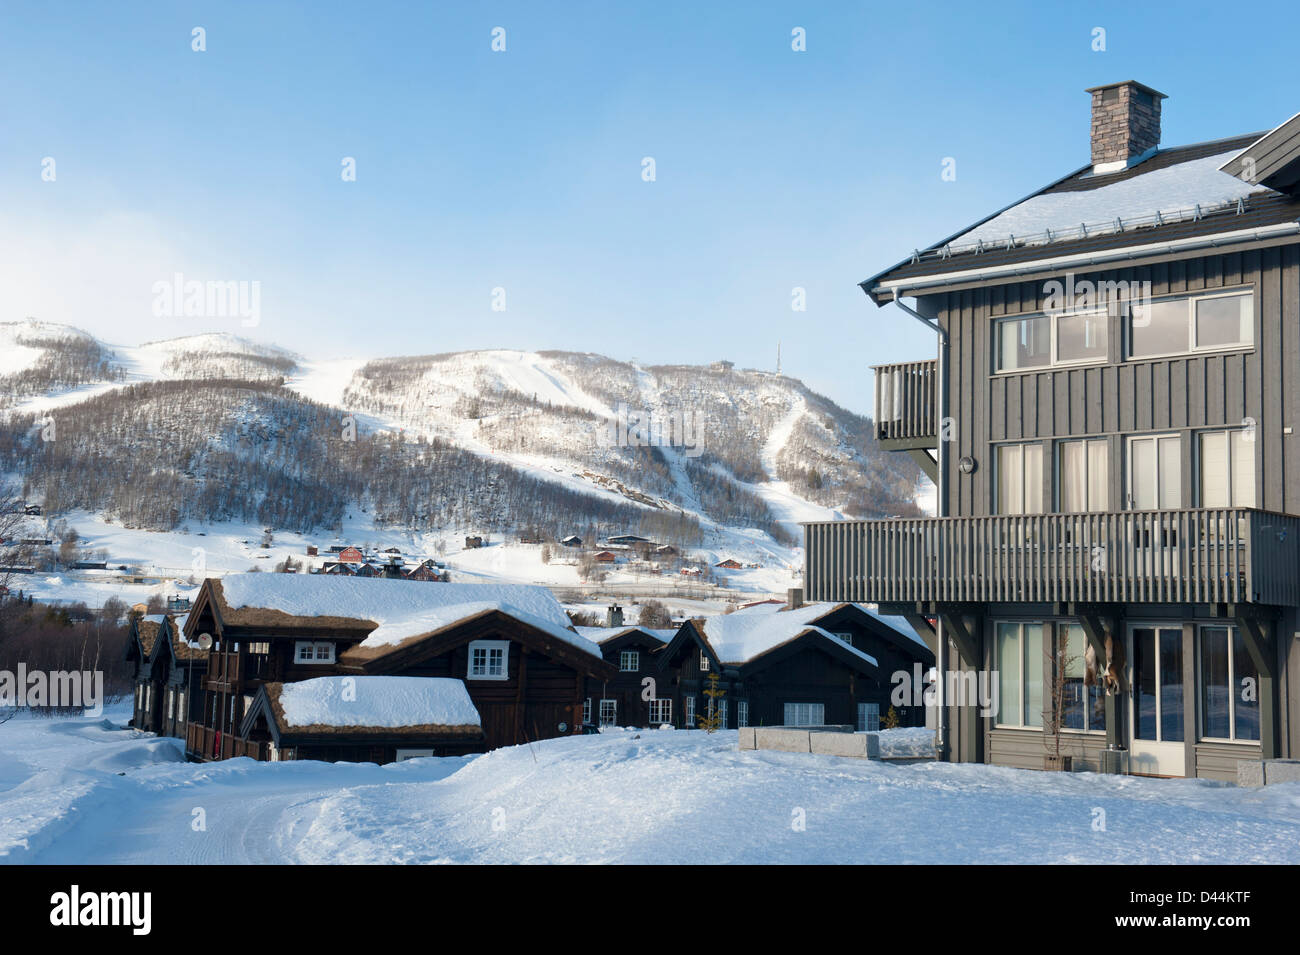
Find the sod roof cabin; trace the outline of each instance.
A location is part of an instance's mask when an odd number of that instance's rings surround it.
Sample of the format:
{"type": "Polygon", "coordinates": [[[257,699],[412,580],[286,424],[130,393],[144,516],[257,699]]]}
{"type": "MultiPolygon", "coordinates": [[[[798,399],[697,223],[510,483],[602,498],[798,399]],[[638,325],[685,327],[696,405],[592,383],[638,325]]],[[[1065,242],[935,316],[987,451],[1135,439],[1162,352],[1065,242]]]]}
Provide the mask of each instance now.
{"type": "Polygon", "coordinates": [[[215,734],[239,736],[246,700],[264,684],[288,684],[323,676],[345,675],[434,677],[463,680],[481,717],[482,747],[491,748],[572,733],[581,727],[585,682],[590,677],[610,677],[617,671],[602,659],[600,648],[574,630],[565,611],[547,589],[533,586],[446,583],[435,587],[413,587],[407,581],[310,575],[240,574],[205,581],[185,624],[190,640],[206,632],[213,640],[208,677],[209,703],[192,753],[201,758],[226,756],[215,734]]]}

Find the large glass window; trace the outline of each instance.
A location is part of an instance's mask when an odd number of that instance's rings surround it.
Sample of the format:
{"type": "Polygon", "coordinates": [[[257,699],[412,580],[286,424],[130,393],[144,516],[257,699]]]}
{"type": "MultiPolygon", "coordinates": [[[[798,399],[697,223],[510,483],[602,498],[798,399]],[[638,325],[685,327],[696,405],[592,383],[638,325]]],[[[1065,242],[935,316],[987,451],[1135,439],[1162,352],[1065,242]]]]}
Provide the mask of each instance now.
{"type": "Polygon", "coordinates": [[[784,724],[788,726],[817,726],[824,725],[824,703],[784,703],[784,724]]]}
{"type": "Polygon", "coordinates": [[[1128,492],[1130,508],[1140,510],[1178,508],[1182,506],[1181,480],[1181,438],[1177,435],[1158,435],[1131,438],[1129,444],[1128,467],[1128,492]]]}
{"type": "Polygon", "coordinates": [[[1251,741],[1259,739],[1258,673],[1245,647],[1243,635],[1234,627],[1201,627],[1198,634],[1201,725],[1201,734],[1204,738],[1251,741]]]}
{"type": "Polygon", "coordinates": [[[1083,629],[1079,624],[1061,625],[1065,632],[1062,640],[1064,669],[1063,706],[1062,726],[1066,729],[1085,731],[1104,731],[1105,727],[1103,687],[1100,678],[1090,687],[1085,685],[1087,637],[1083,629]]]}
{"type": "Polygon", "coordinates": [[[1036,727],[1042,726],[1044,652],[1042,623],[997,623],[996,640],[999,697],[996,722],[1002,725],[1036,727]]]}
{"type": "Polygon", "coordinates": [[[1199,436],[1199,463],[1202,507],[1255,507],[1255,490],[1254,445],[1246,430],[1205,432],[1199,436]]]}
{"type": "Polygon", "coordinates": [[[1131,359],[1185,353],[1190,351],[1233,348],[1252,345],[1254,317],[1253,291],[1169,298],[1133,305],[1128,320],[1128,354],[1131,359]]]}
{"type": "Polygon", "coordinates": [[[1043,513],[1042,498],[1043,475],[1042,468],[1042,444],[1015,444],[998,446],[996,458],[997,514],[1043,513]]]}
{"type": "Polygon", "coordinates": [[[1057,364],[1106,361],[1108,354],[1109,315],[1106,310],[1093,310],[1051,315],[1042,315],[1000,320],[996,323],[997,349],[997,372],[1006,372],[1045,367],[1057,364]]]}
{"type": "Polygon", "coordinates": [[[1058,508],[1061,512],[1070,513],[1093,511],[1105,511],[1109,509],[1109,485],[1108,442],[1104,439],[1062,441],[1058,445],[1058,508]]]}
{"type": "Polygon", "coordinates": [[[1133,630],[1133,702],[1135,723],[1134,734],[1136,738],[1150,741],[1181,742],[1184,738],[1183,684],[1182,675],[1182,628],[1162,628],[1140,627],[1133,630]]]}

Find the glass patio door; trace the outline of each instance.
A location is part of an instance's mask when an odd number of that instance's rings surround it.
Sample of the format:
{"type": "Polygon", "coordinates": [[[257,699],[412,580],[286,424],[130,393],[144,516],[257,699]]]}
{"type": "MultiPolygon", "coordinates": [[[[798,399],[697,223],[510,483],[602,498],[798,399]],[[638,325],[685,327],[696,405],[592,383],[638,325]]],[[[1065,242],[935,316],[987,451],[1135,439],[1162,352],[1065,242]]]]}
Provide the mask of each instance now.
{"type": "Polygon", "coordinates": [[[1185,776],[1185,741],[1186,737],[1183,674],[1183,633],[1181,627],[1137,627],[1131,629],[1130,651],[1131,669],[1131,772],[1163,776],[1185,776]]]}

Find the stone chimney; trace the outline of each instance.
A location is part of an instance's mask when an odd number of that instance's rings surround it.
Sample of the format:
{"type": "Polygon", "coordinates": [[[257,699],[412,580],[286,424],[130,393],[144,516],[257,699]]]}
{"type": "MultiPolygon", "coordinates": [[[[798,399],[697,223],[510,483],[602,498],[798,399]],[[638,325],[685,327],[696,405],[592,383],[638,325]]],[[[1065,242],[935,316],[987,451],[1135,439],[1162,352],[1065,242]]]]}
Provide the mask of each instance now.
{"type": "Polygon", "coordinates": [[[1134,80],[1087,89],[1092,96],[1091,119],[1091,157],[1094,167],[1117,164],[1117,168],[1159,146],[1161,132],[1161,102],[1167,96],[1134,80]]]}
{"type": "Polygon", "coordinates": [[[624,615],[621,606],[616,605],[612,605],[607,608],[607,617],[606,626],[612,628],[624,626],[624,615]]]}
{"type": "Polygon", "coordinates": [[[800,608],[803,604],[803,588],[789,588],[787,592],[787,605],[785,609],[792,610],[800,608]]]}

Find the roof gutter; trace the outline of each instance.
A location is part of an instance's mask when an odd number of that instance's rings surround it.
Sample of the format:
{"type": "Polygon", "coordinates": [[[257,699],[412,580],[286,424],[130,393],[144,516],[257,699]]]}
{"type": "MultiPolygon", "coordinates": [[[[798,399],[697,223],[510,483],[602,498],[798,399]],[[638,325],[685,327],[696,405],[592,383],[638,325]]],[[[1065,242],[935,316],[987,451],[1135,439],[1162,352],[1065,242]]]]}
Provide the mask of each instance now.
{"type": "Polygon", "coordinates": [[[1287,221],[1270,226],[1219,233],[1212,235],[1125,247],[1101,252],[1057,256],[1029,262],[1013,263],[982,269],[972,269],[918,276],[880,283],[864,290],[873,297],[882,296],[884,301],[925,289],[935,289],[950,285],[1019,277],[1063,270],[1080,266],[1084,267],[1137,260],[1157,256],[1261,241],[1300,233],[1300,221],[1287,221]]]}

